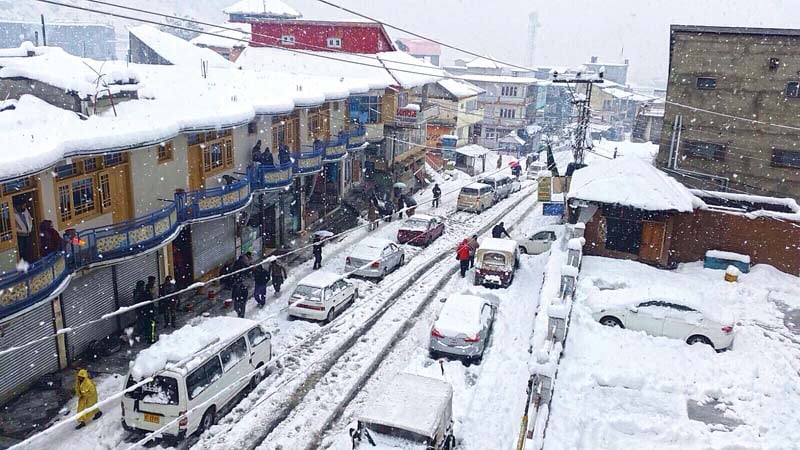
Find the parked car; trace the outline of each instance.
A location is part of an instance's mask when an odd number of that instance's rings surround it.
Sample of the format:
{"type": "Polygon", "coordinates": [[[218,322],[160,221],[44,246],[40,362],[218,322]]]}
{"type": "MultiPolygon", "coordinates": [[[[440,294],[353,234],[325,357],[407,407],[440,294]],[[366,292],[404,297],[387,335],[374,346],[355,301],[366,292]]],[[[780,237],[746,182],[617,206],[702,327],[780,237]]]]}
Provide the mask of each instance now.
{"type": "Polygon", "coordinates": [[[732,316],[717,308],[711,309],[706,302],[666,299],[638,299],[626,300],[626,296],[631,296],[624,288],[610,293],[604,293],[604,296],[618,297],[611,306],[593,311],[593,317],[603,325],[641,331],[657,336],[664,336],[682,340],[691,345],[699,343],[710,345],[717,350],[728,349],[734,342],[734,321],[732,316]]]}
{"type": "Polygon", "coordinates": [[[521,181],[516,177],[511,177],[510,180],[510,191],[511,193],[515,193],[520,191],[522,186],[521,181]]]}
{"type": "Polygon", "coordinates": [[[438,217],[418,214],[407,219],[403,224],[398,231],[397,238],[398,243],[403,244],[407,243],[426,246],[443,234],[445,227],[443,221],[438,217]]]}
{"type": "Polygon", "coordinates": [[[497,202],[507,198],[511,193],[512,188],[511,183],[511,177],[503,174],[496,174],[479,179],[480,183],[486,184],[492,187],[494,191],[494,201],[497,202]]]}
{"type": "Polygon", "coordinates": [[[546,162],[542,161],[534,161],[528,165],[526,170],[527,174],[527,178],[530,180],[538,180],[540,172],[548,170],[546,162]]]}
{"type": "Polygon", "coordinates": [[[141,351],[133,362],[127,378],[126,387],[133,387],[144,379],[154,375],[153,381],[124,394],[121,403],[123,428],[129,432],[153,432],[157,430],[169,441],[179,440],[195,432],[199,433],[214,425],[220,411],[244,389],[257,387],[265,373],[256,369],[264,367],[271,358],[271,334],[255,321],[231,317],[213,317],[194,324],[189,324],[160,339],[159,343],[141,351]],[[163,430],[159,430],[172,421],[176,422],[163,430]]]}
{"type": "Polygon", "coordinates": [[[441,310],[431,329],[431,334],[429,344],[429,351],[433,359],[442,354],[457,357],[463,357],[468,362],[477,362],[482,359],[493,326],[495,315],[495,308],[490,301],[477,296],[460,294],[451,296],[444,301],[444,305],[441,310]]]}
{"type": "Polygon", "coordinates": [[[518,263],[519,251],[517,242],[509,239],[489,238],[485,238],[480,244],[475,256],[475,268],[474,285],[485,285],[501,287],[507,287],[512,283],[518,263]]]}
{"type": "Polygon", "coordinates": [[[517,241],[521,253],[534,255],[544,253],[550,250],[552,243],[558,238],[554,228],[542,228],[536,230],[529,238],[519,239],[517,241]]]}
{"type": "Polygon", "coordinates": [[[329,322],[347,306],[353,303],[358,296],[358,290],[352,283],[343,279],[337,274],[318,270],[303,278],[298,284],[288,301],[289,307],[288,312],[289,316],[315,320],[322,320],[329,322]]]}
{"type": "Polygon", "coordinates": [[[370,237],[361,241],[346,258],[345,270],[353,275],[371,278],[378,278],[382,279],[388,274],[404,264],[405,258],[403,249],[395,243],[389,240],[375,237],[370,237]]]}
{"type": "Polygon", "coordinates": [[[452,407],[453,388],[448,382],[423,376],[410,374],[398,374],[382,391],[370,399],[354,425],[349,428],[349,433],[351,448],[380,449],[454,450],[456,441],[453,432],[452,407]]]}
{"type": "Polygon", "coordinates": [[[479,214],[488,209],[494,204],[494,195],[493,188],[487,184],[479,183],[473,183],[461,188],[457,202],[457,211],[468,211],[475,212],[479,214]]]}

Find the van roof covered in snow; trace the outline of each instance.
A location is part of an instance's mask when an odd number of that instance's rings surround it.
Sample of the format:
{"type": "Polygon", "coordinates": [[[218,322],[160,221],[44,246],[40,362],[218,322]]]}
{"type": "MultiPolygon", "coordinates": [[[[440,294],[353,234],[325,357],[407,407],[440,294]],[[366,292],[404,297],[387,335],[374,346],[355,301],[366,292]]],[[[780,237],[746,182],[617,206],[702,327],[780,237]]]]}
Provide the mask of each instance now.
{"type": "Polygon", "coordinates": [[[397,376],[375,396],[371,400],[359,418],[360,423],[382,425],[409,431],[428,437],[434,436],[443,420],[449,420],[451,414],[453,390],[452,386],[444,381],[418,375],[403,373],[397,376]]]}
{"type": "Polygon", "coordinates": [[[162,335],[158,341],[150,347],[140,352],[131,366],[130,374],[135,379],[139,380],[163,370],[173,370],[179,372],[187,372],[202,363],[206,357],[219,350],[223,344],[255,326],[259,323],[252,320],[234,317],[215,317],[203,319],[193,324],[188,324],[168,335],[162,335]]]}

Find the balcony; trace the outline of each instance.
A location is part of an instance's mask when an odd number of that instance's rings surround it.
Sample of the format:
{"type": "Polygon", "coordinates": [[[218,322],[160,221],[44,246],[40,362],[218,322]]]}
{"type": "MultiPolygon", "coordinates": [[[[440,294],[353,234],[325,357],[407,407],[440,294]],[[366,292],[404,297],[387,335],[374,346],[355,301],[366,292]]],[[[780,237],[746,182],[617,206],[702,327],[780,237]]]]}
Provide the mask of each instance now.
{"type": "Polygon", "coordinates": [[[101,263],[118,258],[129,256],[161,246],[176,233],[180,225],[177,203],[173,203],[157,211],[134,219],[105,226],[82,231],[78,234],[78,238],[69,243],[70,250],[69,264],[75,269],[101,263]]]}
{"type": "MultiPolygon", "coordinates": [[[[344,132],[343,134],[347,139],[347,148],[354,148],[362,145],[366,142],[367,130],[366,126],[362,124],[357,124],[351,129],[344,132]]],[[[383,128],[381,124],[381,130],[383,128]]]]}
{"type": "Polygon", "coordinates": [[[20,271],[10,272],[0,275],[0,317],[4,317],[21,310],[35,303],[58,293],[60,288],[69,277],[70,273],[67,266],[64,252],[55,252],[30,265],[26,271],[20,271]]]}
{"type": "Polygon", "coordinates": [[[289,162],[282,164],[269,166],[261,164],[250,169],[249,176],[252,182],[252,191],[261,190],[281,189],[291,185],[293,181],[293,162],[289,162]]]}
{"type": "Polygon", "coordinates": [[[342,132],[336,137],[325,142],[324,149],[324,157],[325,162],[335,162],[340,160],[347,154],[348,136],[346,132],[342,132]]]}
{"type": "Polygon", "coordinates": [[[384,125],[381,121],[381,123],[371,123],[363,125],[366,131],[366,139],[371,142],[378,142],[384,140],[384,125]]]}
{"type": "Polygon", "coordinates": [[[322,170],[322,161],[325,145],[323,141],[319,141],[313,146],[304,146],[304,148],[294,154],[294,175],[303,175],[313,173],[322,170]]]}
{"type": "Polygon", "coordinates": [[[246,177],[231,184],[212,188],[188,192],[176,193],[175,200],[181,220],[189,222],[222,215],[233,212],[247,205],[250,201],[251,187],[250,180],[246,177]]]}

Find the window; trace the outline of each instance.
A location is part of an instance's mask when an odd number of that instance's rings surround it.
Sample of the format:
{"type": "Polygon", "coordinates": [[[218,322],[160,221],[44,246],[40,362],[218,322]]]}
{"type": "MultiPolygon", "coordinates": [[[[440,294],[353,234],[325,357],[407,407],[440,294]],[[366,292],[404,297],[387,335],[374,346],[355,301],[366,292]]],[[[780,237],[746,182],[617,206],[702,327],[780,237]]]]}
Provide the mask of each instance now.
{"type": "Polygon", "coordinates": [[[503,254],[492,252],[488,252],[484,254],[483,261],[485,264],[494,265],[499,265],[501,266],[505,264],[505,257],[503,254]]]}
{"type": "Polygon", "coordinates": [[[94,188],[94,178],[87,177],[64,183],[58,185],[57,192],[59,202],[60,218],[63,223],[89,214],[95,211],[94,188]]]}
{"type": "Polygon", "coordinates": [[[688,156],[706,159],[725,160],[726,150],[725,145],[719,144],[697,141],[686,141],[684,144],[684,154],[688,156]]]}
{"type": "MultiPolygon", "coordinates": [[[[156,376],[152,382],[143,385],[126,393],[125,397],[139,400],[144,403],[174,405],[178,405],[179,401],[178,383],[175,378],[163,376],[156,376]]],[[[129,377],[125,388],[131,388],[139,382],[132,377],[129,377]]]]}
{"type": "Polygon", "coordinates": [[[310,139],[327,139],[329,132],[328,112],[327,108],[314,108],[308,111],[308,134],[310,139]]]}
{"type": "Polygon", "coordinates": [[[269,334],[264,331],[260,326],[257,326],[252,329],[248,331],[248,338],[250,342],[251,347],[255,347],[265,340],[269,338],[269,334]]]}
{"type": "Polygon", "coordinates": [[[223,157],[223,147],[221,142],[217,142],[209,145],[204,148],[204,172],[210,172],[217,168],[224,166],[223,157]]]}
{"type": "Polygon", "coordinates": [[[110,182],[110,178],[108,173],[101,173],[98,178],[99,182],[99,187],[101,206],[102,210],[104,211],[108,209],[112,206],[111,195],[110,182]]]}
{"type": "Polygon", "coordinates": [[[157,146],[157,154],[158,162],[165,162],[173,159],[173,151],[174,147],[172,141],[168,141],[157,146]]]}
{"type": "Polygon", "coordinates": [[[785,93],[786,97],[791,98],[800,98],[800,82],[788,82],[786,87],[786,91],[785,93]]]}
{"type": "Polygon", "coordinates": [[[82,161],[84,170],[84,173],[90,172],[95,170],[98,168],[97,161],[95,158],[89,158],[82,161]]]}
{"type": "Polygon", "coordinates": [[[223,144],[225,163],[226,166],[233,166],[233,153],[232,140],[224,140],[223,144]]]}
{"type": "Polygon", "coordinates": [[[361,124],[374,123],[382,123],[382,96],[359,96],[350,98],[350,119],[361,124]]]}
{"type": "Polygon", "coordinates": [[[606,249],[619,251],[634,254],[638,254],[641,240],[642,221],[628,220],[611,217],[606,216],[606,236],[605,245],[606,249]]]}
{"type": "Polygon", "coordinates": [[[332,48],[341,48],[342,46],[342,39],[340,38],[327,38],[327,47],[332,48]]]}
{"type": "Polygon", "coordinates": [[[707,90],[711,90],[716,88],[716,78],[706,77],[698,77],[696,81],[696,85],[697,89],[707,90]]]}
{"type": "Polygon", "coordinates": [[[54,171],[57,179],[63,179],[68,178],[77,174],[79,174],[77,163],[72,163],[64,165],[61,166],[57,166],[54,171]]]}
{"type": "Polygon", "coordinates": [[[2,201],[0,204],[0,248],[3,243],[12,241],[13,237],[13,232],[11,218],[11,210],[10,206],[9,201],[2,201]]]}
{"type": "Polygon", "coordinates": [[[281,43],[285,45],[294,45],[295,41],[295,37],[292,35],[282,35],[281,38],[281,43]]]}
{"type": "Polygon", "coordinates": [[[233,166],[233,151],[232,140],[222,133],[207,133],[205,137],[206,141],[204,145],[201,145],[203,160],[203,173],[207,176],[223,169],[233,166]]]}
{"type": "Polygon", "coordinates": [[[772,149],[771,165],[775,167],[783,167],[800,168],[800,151],[772,149]]]}
{"type": "Polygon", "coordinates": [[[125,162],[125,155],[122,153],[113,153],[111,154],[104,155],[103,159],[104,159],[103,163],[104,167],[109,167],[120,164],[125,162]]]}
{"type": "Polygon", "coordinates": [[[502,118],[506,118],[511,119],[515,118],[516,113],[516,109],[509,109],[501,108],[500,111],[500,117],[502,118]]]}
{"type": "Polygon", "coordinates": [[[232,368],[247,355],[247,345],[243,336],[231,344],[220,353],[220,358],[222,362],[223,370],[226,372],[232,368]]]}
{"type": "Polygon", "coordinates": [[[248,123],[248,134],[256,134],[258,130],[258,125],[257,121],[253,121],[253,122],[248,123]]]}
{"type": "Polygon", "coordinates": [[[503,96],[507,96],[516,97],[518,94],[518,87],[516,86],[502,86],[501,89],[501,95],[503,96]]]}
{"type": "Polygon", "coordinates": [[[212,359],[189,375],[186,379],[187,390],[189,399],[192,400],[204,391],[211,384],[218,380],[222,374],[222,369],[219,358],[215,355],[212,359]]]}
{"type": "Polygon", "coordinates": [[[296,116],[283,116],[273,118],[272,132],[273,146],[286,145],[291,149],[296,149],[297,139],[297,132],[299,121],[296,116]]]}

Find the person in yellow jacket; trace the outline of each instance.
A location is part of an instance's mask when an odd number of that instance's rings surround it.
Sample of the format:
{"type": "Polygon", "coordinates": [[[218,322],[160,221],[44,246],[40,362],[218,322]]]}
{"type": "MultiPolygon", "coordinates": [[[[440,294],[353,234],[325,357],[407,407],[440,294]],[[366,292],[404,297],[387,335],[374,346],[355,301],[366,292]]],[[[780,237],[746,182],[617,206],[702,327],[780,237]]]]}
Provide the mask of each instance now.
{"type": "MultiPolygon", "coordinates": [[[[79,398],[77,409],[78,413],[89,409],[97,403],[97,394],[95,385],[89,376],[88,371],[84,369],[80,369],[77,373],[74,388],[75,393],[79,398]]],[[[75,429],[80,429],[86,426],[87,422],[92,419],[98,419],[103,413],[97,409],[93,409],[80,416],[77,420],[78,424],[75,429]]]]}

